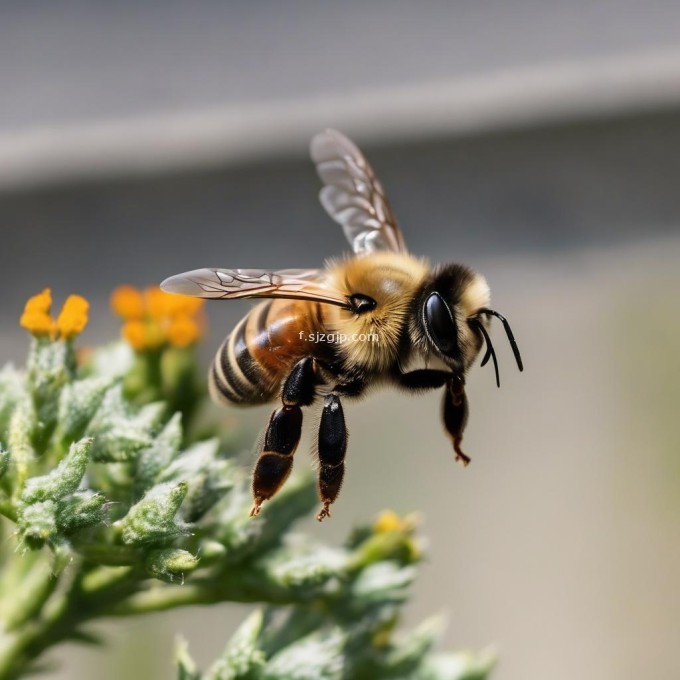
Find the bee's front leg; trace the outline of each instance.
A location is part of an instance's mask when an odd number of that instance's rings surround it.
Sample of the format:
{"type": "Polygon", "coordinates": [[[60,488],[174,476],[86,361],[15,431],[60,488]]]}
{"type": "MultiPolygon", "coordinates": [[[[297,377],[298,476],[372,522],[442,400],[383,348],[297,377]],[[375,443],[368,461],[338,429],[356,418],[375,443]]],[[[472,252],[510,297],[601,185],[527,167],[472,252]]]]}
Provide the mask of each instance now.
{"type": "Polygon", "coordinates": [[[464,388],[465,381],[462,375],[456,375],[447,381],[442,407],[442,417],[445,428],[452,440],[455,453],[456,461],[460,461],[466,467],[471,459],[461,451],[461,444],[468,417],[468,404],[464,388]]]}
{"type": "Polygon", "coordinates": [[[284,405],[272,414],[265,436],[263,449],[257,461],[253,475],[253,489],[254,505],[251,511],[251,517],[259,514],[262,503],[272,497],[284,483],[292,470],[293,456],[301,438],[302,415],[301,407],[311,404],[315,395],[316,377],[312,358],[308,357],[298,362],[289,375],[284,384],[281,397],[284,405]]]}

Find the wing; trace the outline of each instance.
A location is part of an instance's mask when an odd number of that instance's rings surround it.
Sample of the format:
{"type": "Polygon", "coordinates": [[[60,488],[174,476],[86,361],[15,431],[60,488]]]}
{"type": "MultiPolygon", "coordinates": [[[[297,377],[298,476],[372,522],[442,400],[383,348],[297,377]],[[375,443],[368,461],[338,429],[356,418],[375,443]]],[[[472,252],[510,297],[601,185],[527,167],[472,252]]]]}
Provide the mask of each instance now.
{"type": "Polygon", "coordinates": [[[163,281],[160,286],[166,292],[211,299],[268,298],[284,298],[317,301],[349,308],[348,299],[344,294],[327,286],[325,272],[318,269],[293,269],[273,271],[250,269],[224,269],[204,268],[173,276],[163,281]]]}
{"type": "Polygon", "coordinates": [[[324,186],[320,193],[320,200],[324,208],[333,219],[340,224],[355,253],[364,254],[380,250],[407,252],[403,236],[386,198],[384,190],[368,162],[354,143],[338,131],[329,129],[316,135],[311,142],[310,153],[324,186]]]}

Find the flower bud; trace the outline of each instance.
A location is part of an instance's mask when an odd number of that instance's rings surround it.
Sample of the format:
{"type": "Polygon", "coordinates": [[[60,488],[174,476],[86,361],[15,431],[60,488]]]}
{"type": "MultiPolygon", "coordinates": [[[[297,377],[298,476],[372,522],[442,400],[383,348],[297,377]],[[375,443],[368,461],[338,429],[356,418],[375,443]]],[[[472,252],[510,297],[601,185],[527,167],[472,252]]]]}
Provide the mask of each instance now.
{"type": "Polygon", "coordinates": [[[183,482],[174,486],[170,484],[160,484],[154,487],[135,505],[128,511],[127,515],[114,524],[120,529],[123,542],[127,544],[138,545],[152,543],[164,542],[185,534],[189,533],[189,527],[176,517],[178,511],[187,492],[187,484],[183,482]]]}
{"type": "Polygon", "coordinates": [[[87,490],[77,492],[58,501],[57,525],[61,533],[68,534],[81,528],[92,526],[102,521],[106,499],[102,493],[87,490]]]}
{"type": "Polygon", "coordinates": [[[146,556],[145,563],[145,568],[150,575],[161,580],[172,582],[179,580],[183,582],[185,574],[191,571],[197,567],[199,562],[198,558],[187,551],[182,549],[153,550],[146,556]]]}
{"type": "Polygon", "coordinates": [[[56,503],[51,499],[24,506],[20,509],[18,520],[18,525],[22,536],[26,545],[32,549],[37,549],[43,546],[47,542],[53,539],[57,536],[57,529],[56,516],[57,508],[56,503]]]}

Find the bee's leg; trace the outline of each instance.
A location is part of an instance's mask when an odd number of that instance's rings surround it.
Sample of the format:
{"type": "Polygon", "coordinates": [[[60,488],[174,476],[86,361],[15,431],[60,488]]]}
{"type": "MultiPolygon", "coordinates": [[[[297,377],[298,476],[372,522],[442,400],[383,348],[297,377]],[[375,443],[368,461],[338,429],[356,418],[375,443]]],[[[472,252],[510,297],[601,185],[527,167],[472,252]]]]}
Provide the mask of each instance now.
{"type": "Polygon", "coordinates": [[[395,376],[399,385],[404,388],[414,391],[422,391],[439,388],[452,379],[452,373],[449,371],[430,369],[419,369],[404,373],[397,369],[395,376]]]}
{"type": "Polygon", "coordinates": [[[310,405],[315,397],[316,378],[312,357],[307,357],[298,362],[294,367],[285,382],[282,391],[282,407],[272,414],[265,436],[263,448],[256,464],[253,476],[253,489],[254,505],[250,513],[253,517],[258,514],[262,503],[272,497],[284,483],[292,469],[293,456],[300,440],[302,421],[302,406],[310,405]]]}
{"type": "Polygon", "coordinates": [[[317,520],[322,521],[325,517],[330,516],[329,507],[336,499],[341,487],[345,469],[344,462],[348,437],[342,405],[338,394],[332,393],[325,397],[321,418],[318,439],[318,454],[320,463],[318,485],[319,494],[324,506],[317,516],[317,520]]]}
{"type": "Polygon", "coordinates": [[[448,380],[443,400],[442,416],[445,428],[452,440],[455,453],[456,461],[460,461],[465,467],[469,464],[470,458],[462,452],[461,447],[463,432],[467,422],[468,416],[468,404],[464,388],[464,378],[457,376],[448,380]]]}

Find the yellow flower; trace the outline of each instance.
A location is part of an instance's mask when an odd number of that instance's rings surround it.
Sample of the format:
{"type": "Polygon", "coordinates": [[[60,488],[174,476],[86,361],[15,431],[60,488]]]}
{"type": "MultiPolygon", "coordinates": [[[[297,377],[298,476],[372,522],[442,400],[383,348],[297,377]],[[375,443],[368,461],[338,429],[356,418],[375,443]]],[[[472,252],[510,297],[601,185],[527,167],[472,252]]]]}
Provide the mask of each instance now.
{"type": "Polygon", "coordinates": [[[146,339],[145,326],[144,322],[136,320],[126,321],[122,329],[122,334],[125,340],[136,350],[141,350],[145,349],[146,343],[146,339]]]}
{"type": "Polygon", "coordinates": [[[178,316],[171,320],[167,330],[167,336],[169,343],[177,347],[186,347],[196,342],[199,338],[201,333],[198,323],[193,319],[188,316],[178,316]]]}
{"type": "Polygon", "coordinates": [[[122,333],[124,337],[135,350],[140,351],[162,347],[165,343],[178,347],[186,347],[196,342],[203,333],[203,318],[199,315],[205,300],[166,293],[157,287],[150,287],[141,292],[128,284],[115,289],[111,297],[111,308],[125,320],[122,333]]]}
{"type": "Polygon", "coordinates": [[[32,297],[26,302],[24,312],[27,313],[42,313],[49,314],[52,302],[51,290],[47,288],[40,293],[32,297]]]}
{"type": "Polygon", "coordinates": [[[380,514],[374,524],[373,529],[375,533],[380,533],[397,532],[407,534],[412,533],[418,524],[418,518],[412,514],[402,518],[398,514],[391,510],[383,510],[380,514]]]}
{"type": "Polygon", "coordinates": [[[155,319],[162,319],[169,315],[169,311],[171,303],[169,300],[173,295],[166,293],[157,287],[149,287],[144,292],[144,298],[148,315],[155,319]]]}
{"type": "Polygon", "coordinates": [[[20,325],[34,335],[39,336],[47,335],[52,336],[55,330],[55,325],[53,320],[49,314],[44,312],[25,310],[20,319],[20,325]]]}
{"type": "Polygon", "coordinates": [[[89,304],[82,296],[76,295],[70,295],[65,302],[59,315],[56,321],[56,327],[62,338],[68,339],[80,334],[87,324],[89,304]]]}
{"type": "Polygon", "coordinates": [[[122,332],[123,337],[135,350],[140,351],[157,348],[164,344],[165,338],[163,332],[156,323],[136,320],[126,321],[123,327],[122,332]]]}
{"type": "Polygon", "coordinates": [[[166,299],[165,301],[167,313],[171,316],[192,316],[198,313],[202,308],[205,301],[202,299],[183,295],[171,294],[166,294],[166,299]]]}
{"type": "Polygon", "coordinates": [[[402,530],[402,520],[393,510],[385,510],[380,513],[374,525],[374,529],[375,533],[385,533],[394,531],[398,532],[402,530]]]}
{"type": "Polygon", "coordinates": [[[140,319],[144,316],[145,310],[145,303],[142,294],[132,286],[128,285],[124,285],[115,289],[112,294],[110,300],[111,307],[116,314],[127,320],[134,319],[140,319]]]}
{"type": "Polygon", "coordinates": [[[77,295],[70,295],[62,309],[56,322],[50,314],[52,300],[50,289],[45,289],[40,293],[30,298],[27,302],[20,320],[20,325],[35,336],[48,336],[53,339],[60,337],[64,339],[71,339],[80,333],[86,325],[88,320],[87,312],[89,305],[85,299],[77,295]]]}

